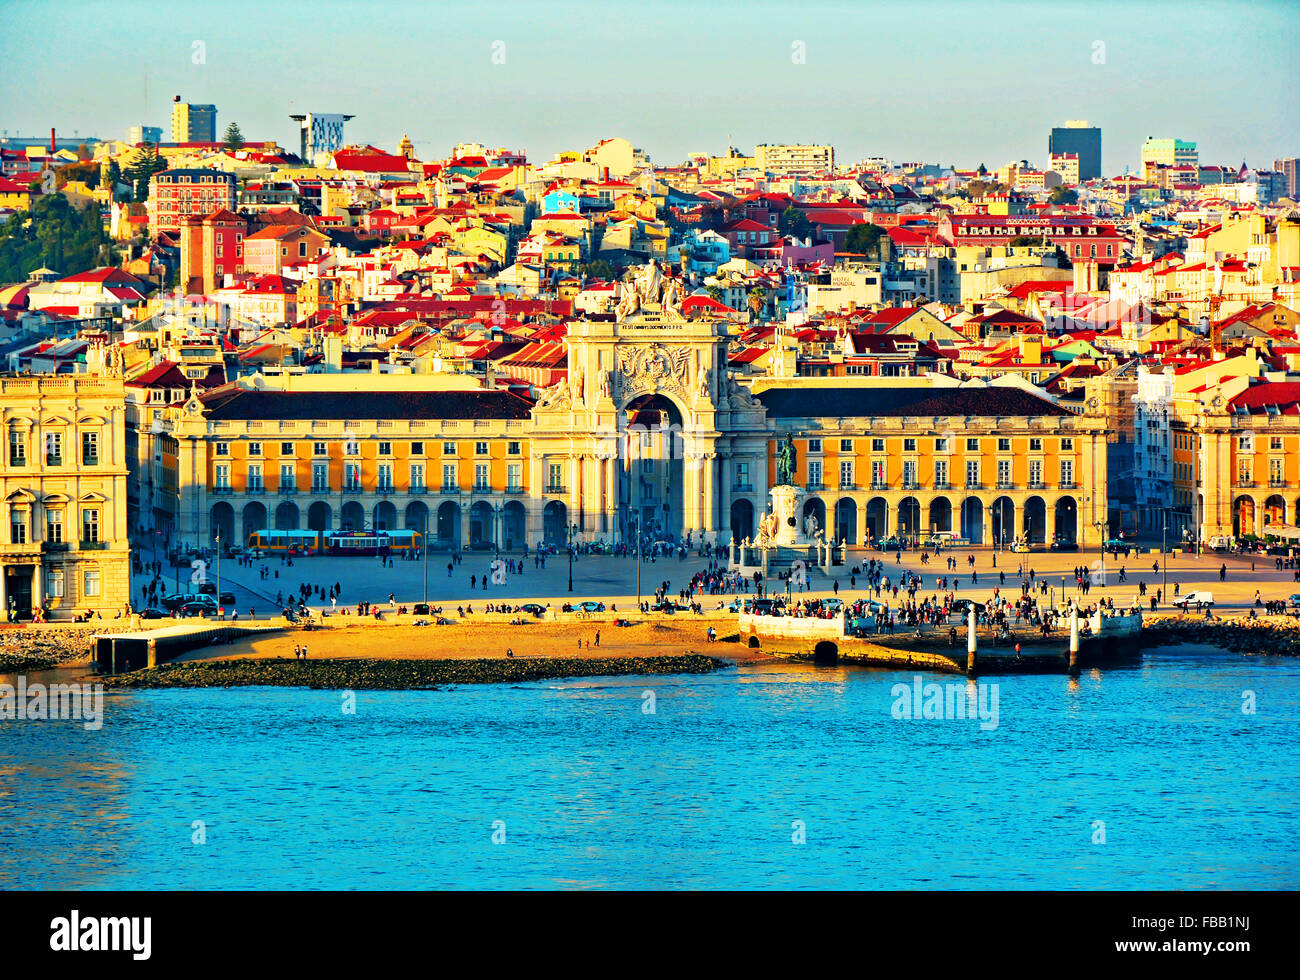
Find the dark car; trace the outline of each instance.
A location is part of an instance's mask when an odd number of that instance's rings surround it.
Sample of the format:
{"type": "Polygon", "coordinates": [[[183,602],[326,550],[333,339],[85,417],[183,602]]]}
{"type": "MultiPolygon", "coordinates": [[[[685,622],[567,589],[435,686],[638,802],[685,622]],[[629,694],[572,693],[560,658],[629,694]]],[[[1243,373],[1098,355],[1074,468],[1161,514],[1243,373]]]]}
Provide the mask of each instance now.
{"type": "Polygon", "coordinates": [[[236,601],[235,595],[229,591],[224,591],[220,593],[219,602],[223,605],[233,606],[236,601]]]}
{"type": "Polygon", "coordinates": [[[201,594],[211,595],[215,596],[218,590],[214,583],[206,582],[198,586],[197,592],[201,594]]]}
{"type": "Polygon", "coordinates": [[[431,615],[431,606],[427,603],[421,602],[419,603],[415,603],[412,607],[412,613],[415,615],[431,615]]]}
{"type": "Polygon", "coordinates": [[[544,616],[546,610],[544,606],[534,603],[527,603],[520,607],[521,611],[529,614],[535,617],[540,618],[544,616]]]}
{"type": "Polygon", "coordinates": [[[596,612],[604,612],[606,607],[604,603],[592,600],[581,602],[576,608],[580,611],[589,613],[596,612]]]}
{"type": "Polygon", "coordinates": [[[139,613],[142,620],[149,620],[171,618],[171,613],[165,610],[154,607],[149,607],[139,613]]]}
{"type": "Polygon", "coordinates": [[[958,612],[964,616],[968,614],[969,610],[973,606],[978,614],[982,615],[985,611],[985,604],[964,598],[958,598],[953,600],[950,607],[954,612],[958,612]]]}
{"type": "Polygon", "coordinates": [[[207,616],[211,616],[216,614],[218,610],[216,603],[212,602],[210,598],[205,596],[206,602],[197,600],[185,603],[180,606],[178,610],[178,614],[183,617],[189,617],[202,615],[207,616]]]}
{"type": "MultiPolygon", "coordinates": [[[[162,604],[165,609],[172,610],[176,610],[185,603],[198,600],[202,595],[198,593],[174,593],[163,596],[162,600],[162,604]]],[[[210,601],[210,597],[202,596],[210,601]]]]}

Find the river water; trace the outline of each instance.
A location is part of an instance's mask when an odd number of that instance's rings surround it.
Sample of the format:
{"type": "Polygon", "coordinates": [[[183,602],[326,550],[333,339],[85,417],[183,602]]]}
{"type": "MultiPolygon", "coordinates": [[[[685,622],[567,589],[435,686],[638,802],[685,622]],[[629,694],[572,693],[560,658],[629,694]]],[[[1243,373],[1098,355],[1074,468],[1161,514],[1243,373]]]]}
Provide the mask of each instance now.
{"type": "MultiPolygon", "coordinates": [[[[106,695],[102,729],[88,732],[80,721],[0,721],[0,887],[155,889],[692,888],[1035,889],[1295,888],[1300,882],[1300,767],[1296,763],[1300,659],[1247,657],[1188,645],[1146,651],[1142,665],[1064,676],[995,677],[997,718],[895,718],[919,674],[777,663],[706,676],[594,679],[416,692],[357,692],[355,714],[344,713],[341,692],[279,689],[141,691],[106,695]]],[[[962,678],[923,675],[922,683],[966,685],[962,678]]]]}

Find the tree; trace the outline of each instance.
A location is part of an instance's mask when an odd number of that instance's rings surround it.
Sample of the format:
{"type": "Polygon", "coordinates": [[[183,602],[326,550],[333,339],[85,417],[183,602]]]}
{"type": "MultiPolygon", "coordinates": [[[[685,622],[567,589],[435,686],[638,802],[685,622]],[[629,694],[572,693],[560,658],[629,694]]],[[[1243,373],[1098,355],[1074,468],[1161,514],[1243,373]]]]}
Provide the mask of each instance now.
{"type": "Polygon", "coordinates": [[[850,227],[845,239],[845,250],[849,252],[866,255],[869,259],[879,261],[881,252],[880,241],[886,230],[871,223],[855,224],[850,227]]]}
{"type": "Polygon", "coordinates": [[[1076,190],[1062,185],[1053,189],[1049,195],[1049,200],[1052,204],[1065,205],[1069,205],[1077,203],[1078,199],[1078,194],[1076,190]]]}
{"type": "Polygon", "coordinates": [[[143,143],[122,172],[127,181],[131,183],[134,189],[134,200],[139,203],[147,201],[149,193],[149,182],[152,175],[167,169],[167,163],[158,153],[155,145],[148,143],[143,143]]]}
{"type": "Polygon", "coordinates": [[[598,259],[583,265],[576,266],[576,270],[586,279],[593,279],[605,281],[613,280],[614,271],[609,261],[598,259]]]}
{"type": "Polygon", "coordinates": [[[1046,246],[1048,243],[1046,238],[1042,236],[1035,236],[1019,235],[1011,238],[1009,244],[1011,247],[1040,246],[1046,246]]]}
{"type": "Polygon", "coordinates": [[[716,284],[706,285],[706,292],[708,296],[717,302],[722,303],[725,294],[722,288],[716,284]]]}
{"type": "Polygon", "coordinates": [[[111,246],[97,207],[82,209],[72,205],[61,193],[35,198],[28,212],[16,214],[0,225],[0,285],[24,282],[33,270],[45,266],[67,275],[87,271],[111,260],[111,246]]]}
{"type": "Polygon", "coordinates": [[[224,139],[224,144],[226,149],[232,152],[239,150],[245,145],[245,141],[237,123],[232,121],[228,126],[225,132],[224,139]]]}
{"type": "Polygon", "coordinates": [[[807,216],[800,210],[792,205],[781,214],[779,221],[779,229],[785,235],[789,235],[801,239],[811,238],[814,234],[814,229],[807,216]]]}
{"type": "Polygon", "coordinates": [[[766,305],[768,300],[768,293],[762,286],[755,286],[749,290],[747,296],[749,309],[755,318],[759,317],[766,305]]]}

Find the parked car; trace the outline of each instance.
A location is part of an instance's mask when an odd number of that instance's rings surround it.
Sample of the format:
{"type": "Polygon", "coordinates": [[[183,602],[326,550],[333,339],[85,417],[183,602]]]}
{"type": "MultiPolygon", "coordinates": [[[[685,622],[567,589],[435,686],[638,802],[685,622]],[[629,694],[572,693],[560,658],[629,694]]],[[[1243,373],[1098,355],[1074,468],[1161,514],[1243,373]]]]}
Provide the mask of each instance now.
{"type": "Polygon", "coordinates": [[[420,615],[422,616],[431,614],[431,608],[428,603],[420,602],[414,604],[412,607],[412,613],[415,615],[420,615]]]}
{"type": "Polygon", "coordinates": [[[139,613],[142,620],[150,620],[171,618],[171,612],[154,607],[148,607],[139,613]]]}
{"type": "Polygon", "coordinates": [[[973,600],[962,598],[956,598],[951,604],[950,609],[964,616],[968,615],[970,608],[973,606],[978,614],[982,615],[985,611],[985,604],[973,600]]]}
{"type": "Polygon", "coordinates": [[[1228,550],[1231,545],[1231,539],[1225,536],[1213,536],[1208,539],[1207,544],[1211,550],[1219,551],[1228,550]]]}
{"type": "Polygon", "coordinates": [[[216,595],[217,591],[217,587],[214,583],[208,582],[204,582],[198,586],[197,592],[201,594],[216,595]]]}
{"type": "Polygon", "coordinates": [[[529,614],[535,617],[540,618],[545,615],[545,607],[539,604],[533,603],[527,603],[520,607],[521,611],[529,614]]]}
{"type": "Polygon", "coordinates": [[[201,598],[182,604],[177,611],[180,616],[187,617],[202,615],[208,616],[215,615],[219,609],[217,605],[208,595],[201,598]]]}
{"type": "Polygon", "coordinates": [[[218,600],[222,605],[233,606],[235,605],[236,601],[235,595],[229,591],[223,591],[218,598],[218,600]]]}
{"type": "Polygon", "coordinates": [[[1056,551],[1078,551],[1078,545],[1076,541],[1058,535],[1054,537],[1049,550],[1056,551]]]}
{"type": "Polygon", "coordinates": [[[605,604],[601,602],[591,600],[587,600],[577,605],[577,611],[589,613],[605,611],[605,604]]]}
{"type": "Polygon", "coordinates": [[[837,597],[828,597],[821,600],[821,604],[823,608],[838,612],[843,609],[843,601],[837,597]]]}
{"type": "Polygon", "coordinates": [[[193,592],[189,593],[173,593],[164,596],[162,600],[163,607],[169,610],[176,610],[185,603],[205,599],[211,602],[215,605],[215,601],[211,597],[200,593],[193,592]]]}
{"type": "Polygon", "coordinates": [[[1213,593],[1202,590],[1195,590],[1177,597],[1171,602],[1172,606],[1186,610],[1187,608],[1199,605],[1204,606],[1212,606],[1214,602],[1213,593]]]}

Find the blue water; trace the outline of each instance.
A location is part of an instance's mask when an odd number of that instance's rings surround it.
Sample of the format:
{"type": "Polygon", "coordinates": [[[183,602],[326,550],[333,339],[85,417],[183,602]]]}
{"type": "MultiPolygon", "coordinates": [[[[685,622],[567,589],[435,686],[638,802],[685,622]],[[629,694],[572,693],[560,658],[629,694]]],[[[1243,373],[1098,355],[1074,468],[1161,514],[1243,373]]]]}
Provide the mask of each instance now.
{"type": "Polygon", "coordinates": [[[1300,660],[1241,656],[1188,646],[1148,651],[1142,666],[1066,676],[998,677],[998,728],[982,731],[977,720],[895,720],[891,688],[915,674],[788,665],[743,668],[712,676],[599,679],[417,692],[359,692],[356,715],[343,715],[339,692],[269,689],[131,692],[107,696],[103,730],[88,733],[78,722],[0,722],[0,887],[13,888],[945,888],[1295,888],[1300,882],[1300,770],[1295,761],[1296,718],[1300,716],[1300,660]],[[1243,690],[1255,692],[1256,714],[1242,713],[1243,690]],[[655,713],[643,712],[645,691],[655,692],[655,713]],[[205,840],[194,844],[194,821],[204,821],[205,840]]]}

